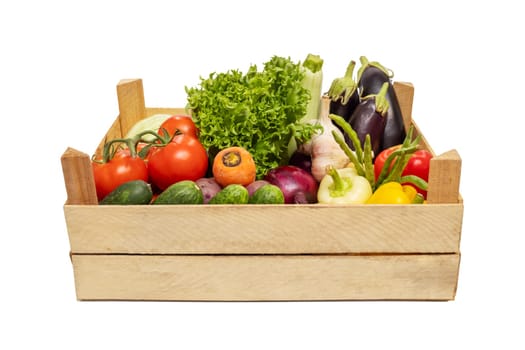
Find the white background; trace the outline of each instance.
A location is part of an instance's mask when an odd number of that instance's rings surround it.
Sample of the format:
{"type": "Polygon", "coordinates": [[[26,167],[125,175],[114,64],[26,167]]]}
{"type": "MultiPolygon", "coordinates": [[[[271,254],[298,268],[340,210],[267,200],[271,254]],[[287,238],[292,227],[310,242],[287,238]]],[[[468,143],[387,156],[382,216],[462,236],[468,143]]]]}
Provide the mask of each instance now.
{"type": "Polygon", "coordinates": [[[524,277],[523,264],[523,153],[519,144],[523,137],[524,66],[522,13],[512,1],[485,2],[335,1],[187,1],[183,2],[139,1],[19,1],[0,3],[0,107],[3,143],[1,180],[2,226],[0,237],[0,349],[63,348],[96,349],[378,349],[382,348],[429,349],[462,348],[523,349],[524,277]],[[411,81],[416,87],[413,116],[437,153],[457,148],[463,160],[461,192],[466,201],[461,244],[462,257],[456,301],[448,302],[306,302],[292,303],[76,302],[68,239],[62,208],[66,198],[59,156],[69,145],[90,154],[118,113],[115,84],[122,78],[142,78],[148,107],[180,107],[186,104],[184,86],[197,85],[199,76],[232,68],[246,69],[250,63],[260,64],[275,54],[302,60],[310,52],[324,57],[325,91],[334,77],[342,76],[349,60],[364,55],[394,70],[396,80],[411,81]]]}

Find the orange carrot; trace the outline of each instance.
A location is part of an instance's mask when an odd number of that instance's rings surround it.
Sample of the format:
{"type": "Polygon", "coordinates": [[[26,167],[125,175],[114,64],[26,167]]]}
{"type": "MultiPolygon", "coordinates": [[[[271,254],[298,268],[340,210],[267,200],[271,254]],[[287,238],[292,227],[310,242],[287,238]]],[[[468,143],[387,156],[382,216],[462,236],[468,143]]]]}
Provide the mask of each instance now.
{"type": "Polygon", "coordinates": [[[242,147],[233,146],[222,150],[215,156],[212,169],[213,175],[217,183],[223,187],[232,184],[240,184],[245,186],[255,181],[256,175],[256,166],[252,156],[249,151],[242,147]]]}

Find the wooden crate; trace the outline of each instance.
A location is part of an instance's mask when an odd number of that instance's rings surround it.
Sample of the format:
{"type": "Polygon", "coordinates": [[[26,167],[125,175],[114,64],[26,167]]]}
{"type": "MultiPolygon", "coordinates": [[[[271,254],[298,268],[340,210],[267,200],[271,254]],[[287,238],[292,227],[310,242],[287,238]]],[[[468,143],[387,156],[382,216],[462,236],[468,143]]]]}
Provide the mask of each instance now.
{"type": "MultiPolygon", "coordinates": [[[[68,198],[64,208],[78,300],[226,300],[230,301],[297,300],[451,300],[455,298],[460,260],[460,240],[463,212],[463,203],[459,191],[461,160],[455,149],[434,157],[431,164],[427,205],[359,205],[337,206],[316,204],[304,205],[268,205],[98,206],[89,155],[68,147],[61,158],[68,198]]],[[[106,140],[124,135],[137,120],[158,113],[182,113],[182,108],[145,108],[142,80],[122,80],[116,87],[120,113],[99,145],[97,153],[106,140]]],[[[417,134],[421,133],[410,117],[414,90],[410,83],[396,83],[395,87],[405,118],[406,126],[414,123],[417,134]]],[[[423,134],[422,145],[432,151],[423,134]]]]}

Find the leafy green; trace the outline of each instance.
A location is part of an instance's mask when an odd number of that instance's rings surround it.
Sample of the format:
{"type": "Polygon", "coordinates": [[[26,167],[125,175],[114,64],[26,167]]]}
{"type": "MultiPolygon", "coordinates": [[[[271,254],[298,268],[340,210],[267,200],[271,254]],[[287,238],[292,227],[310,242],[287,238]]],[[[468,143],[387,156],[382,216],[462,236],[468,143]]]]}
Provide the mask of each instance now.
{"type": "Polygon", "coordinates": [[[261,178],[271,169],[285,163],[288,159],[288,144],[293,137],[299,142],[307,142],[320,127],[299,122],[305,114],[310,97],[310,92],[302,86],[304,72],[299,63],[295,63],[289,58],[274,56],[264,64],[264,69],[259,72],[256,65],[251,65],[246,73],[234,69],[223,73],[212,73],[206,78],[201,77],[199,87],[185,88],[188,98],[188,106],[191,110],[195,123],[199,130],[200,141],[208,150],[212,157],[223,148],[234,146],[244,147],[251,153],[257,167],[257,178],[261,178]]]}

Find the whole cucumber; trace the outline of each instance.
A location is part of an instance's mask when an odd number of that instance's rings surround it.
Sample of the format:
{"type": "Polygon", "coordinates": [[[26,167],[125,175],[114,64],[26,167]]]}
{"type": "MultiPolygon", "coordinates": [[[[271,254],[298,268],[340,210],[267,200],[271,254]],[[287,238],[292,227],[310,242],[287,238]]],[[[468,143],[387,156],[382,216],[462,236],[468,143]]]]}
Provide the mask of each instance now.
{"type": "Polygon", "coordinates": [[[104,205],[135,205],[146,204],[150,203],[153,195],[151,187],[148,183],[142,180],[131,180],[133,181],[126,182],[120,185],[111,192],[98,203],[104,205]]]}
{"type": "Polygon", "coordinates": [[[230,184],[217,193],[209,202],[209,204],[247,204],[249,199],[249,194],[248,190],[245,186],[238,184],[230,184]]]}
{"type": "Polygon", "coordinates": [[[152,204],[203,204],[203,194],[200,188],[194,181],[188,180],[184,180],[175,183],[171,185],[161,193],[159,195],[152,204]]]}

